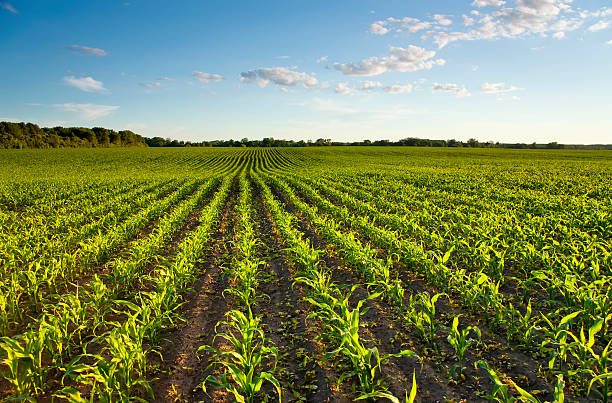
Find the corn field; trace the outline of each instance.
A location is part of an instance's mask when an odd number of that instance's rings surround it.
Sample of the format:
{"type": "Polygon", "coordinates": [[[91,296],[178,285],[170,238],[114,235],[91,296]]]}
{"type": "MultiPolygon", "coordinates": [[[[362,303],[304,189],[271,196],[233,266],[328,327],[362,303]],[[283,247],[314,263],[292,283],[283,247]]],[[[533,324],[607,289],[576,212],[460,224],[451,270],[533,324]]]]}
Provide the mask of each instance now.
{"type": "Polygon", "coordinates": [[[377,147],[312,147],[304,148],[238,148],[5,150],[0,156],[0,399],[8,401],[130,402],[135,401],[198,402],[376,402],[609,402],[612,396],[612,157],[607,151],[526,150],[377,147]]]}

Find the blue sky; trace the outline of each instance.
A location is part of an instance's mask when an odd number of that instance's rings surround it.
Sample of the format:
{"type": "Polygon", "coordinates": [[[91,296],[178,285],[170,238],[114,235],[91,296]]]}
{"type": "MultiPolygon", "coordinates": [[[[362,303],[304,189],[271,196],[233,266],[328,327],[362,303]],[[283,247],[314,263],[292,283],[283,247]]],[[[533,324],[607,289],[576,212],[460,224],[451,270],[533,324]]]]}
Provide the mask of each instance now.
{"type": "Polygon", "coordinates": [[[472,0],[421,1],[395,0],[277,1],[197,1],[163,2],[154,0],[102,1],[43,1],[12,0],[0,2],[0,120],[35,122],[43,126],[98,126],[132,130],[143,135],[195,140],[257,138],[317,139],[326,138],[342,141],[412,137],[511,142],[612,143],[612,3],[604,0],[472,0]]]}

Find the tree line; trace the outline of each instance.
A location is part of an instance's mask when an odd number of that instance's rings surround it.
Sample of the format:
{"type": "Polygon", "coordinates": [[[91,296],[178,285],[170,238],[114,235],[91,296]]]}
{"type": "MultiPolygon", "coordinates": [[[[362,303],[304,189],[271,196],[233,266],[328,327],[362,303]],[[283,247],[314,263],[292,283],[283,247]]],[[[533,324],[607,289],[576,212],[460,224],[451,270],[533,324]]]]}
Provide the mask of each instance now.
{"type": "Polygon", "coordinates": [[[42,128],[35,124],[27,123],[0,122],[0,148],[10,149],[37,148],[65,148],[88,147],[119,147],[146,146],[145,138],[128,130],[116,131],[98,127],[90,128],[74,127],[66,128],[62,127],[42,128]]]}
{"type": "Polygon", "coordinates": [[[97,147],[236,147],[295,147],[328,146],[404,146],[439,147],[505,148],[530,149],[561,149],[565,148],[596,149],[612,149],[612,145],[565,145],[554,142],[543,144],[529,143],[518,143],[480,142],[473,138],[465,142],[453,139],[445,140],[435,140],[410,137],[396,141],[386,140],[365,140],[357,142],[337,142],[330,139],[304,140],[296,141],[292,140],[276,139],[269,137],[258,140],[250,140],[246,138],[239,140],[218,140],[197,142],[187,141],[158,137],[148,138],[127,130],[117,131],[98,127],[90,128],[74,127],[66,128],[62,127],[42,128],[35,124],[25,123],[0,122],[0,148],[52,148],[97,147]]]}
{"type": "MultiPolygon", "coordinates": [[[[407,138],[396,141],[386,140],[365,140],[357,142],[339,142],[321,138],[316,140],[299,140],[299,141],[279,139],[275,139],[271,137],[260,140],[249,140],[247,137],[240,140],[219,140],[196,142],[177,140],[170,139],[170,138],[155,137],[153,138],[145,138],[146,144],[150,147],[300,147],[323,146],[408,146],[431,147],[462,147],[485,148],[506,148],[561,149],[567,146],[556,142],[544,144],[539,144],[533,143],[529,144],[519,143],[513,144],[507,143],[481,142],[472,138],[465,142],[453,139],[447,140],[435,140],[412,137],[407,138]]],[[[592,148],[589,146],[583,146],[586,148],[592,148]]],[[[570,146],[570,148],[575,148],[575,146],[570,146]]]]}

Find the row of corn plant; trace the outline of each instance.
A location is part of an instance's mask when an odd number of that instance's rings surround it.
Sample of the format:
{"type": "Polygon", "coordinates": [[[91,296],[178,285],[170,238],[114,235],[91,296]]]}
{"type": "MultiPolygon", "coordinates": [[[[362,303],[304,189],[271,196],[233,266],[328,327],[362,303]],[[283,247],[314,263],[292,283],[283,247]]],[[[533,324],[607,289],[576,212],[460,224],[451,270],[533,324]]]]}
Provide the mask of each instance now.
{"type": "MultiPolygon", "coordinates": [[[[81,227],[64,238],[46,242],[37,249],[26,248],[32,259],[24,266],[23,259],[5,259],[7,270],[13,273],[0,281],[0,289],[3,293],[4,303],[0,303],[0,322],[5,325],[0,327],[0,334],[5,334],[11,323],[23,323],[26,309],[33,313],[39,312],[45,303],[45,299],[56,297],[67,280],[73,279],[76,269],[82,274],[84,266],[94,264],[98,261],[93,261],[89,263],[84,262],[79,257],[80,250],[87,244],[103,236],[102,230],[109,228],[116,229],[125,215],[138,209],[150,207],[152,202],[172,191],[173,185],[169,185],[143,195],[128,203],[126,199],[117,200],[117,209],[112,211],[101,219],[81,227]],[[96,232],[100,232],[87,240],[83,240],[80,246],[75,249],[69,245],[76,241],[96,232]]],[[[115,243],[106,243],[109,250],[123,239],[129,238],[140,228],[145,225],[147,221],[142,220],[135,222],[130,231],[124,231],[115,243]]],[[[159,214],[159,210],[152,208],[147,216],[149,220],[159,214]]],[[[180,197],[182,191],[174,195],[180,197]]]]}
{"type": "MultiPolygon", "coordinates": [[[[564,332],[560,334],[546,330],[553,327],[551,320],[555,321],[552,315],[550,320],[544,313],[534,318],[531,311],[531,303],[528,304],[525,313],[515,308],[511,302],[504,303],[498,290],[499,284],[485,288],[492,296],[499,295],[495,298],[480,295],[480,290],[487,282],[487,277],[484,273],[480,273],[475,277],[469,278],[462,288],[455,287],[451,288],[463,292],[464,298],[472,308],[484,297],[484,301],[488,303],[484,308],[489,308],[494,316],[495,324],[505,327],[509,335],[513,335],[526,347],[551,352],[550,348],[543,349],[546,345],[557,345],[557,338],[563,338],[561,345],[570,345],[564,341],[568,336],[564,332]],[[541,347],[537,348],[536,337],[541,340],[541,347]],[[546,326],[538,326],[539,322],[546,326]]],[[[606,364],[597,365],[598,370],[586,371],[579,359],[569,363],[565,358],[562,362],[558,362],[559,366],[565,365],[563,372],[567,380],[573,383],[579,378],[579,393],[590,394],[590,389],[585,387],[585,374],[589,375],[604,390],[603,394],[607,394],[607,385],[601,380],[606,380],[608,372],[606,364]]],[[[597,324],[601,327],[607,328],[608,322],[612,317],[606,308],[608,299],[607,293],[599,288],[604,293],[590,292],[589,299],[591,306],[600,308],[591,311],[590,316],[596,322],[586,321],[591,328],[597,324]]],[[[372,228],[376,228],[368,220],[350,215],[346,209],[340,209],[319,197],[315,193],[309,192],[330,210],[340,211],[338,215],[352,224],[357,223],[357,227],[361,229],[372,239],[372,228]]],[[[592,350],[591,359],[598,361],[599,354],[594,352],[599,350],[604,357],[606,349],[605,338],[601,338],[604,342],[598,349],[592,350]]],[[[385,236],[378,236],[372,240],[386,247],[390,247],[393,251],[393,244],[386,242],[385,236]]],[[[566,316],[567,320],[561,320],[561,324],[575,318],[584,315],[584,311],[580,310],[566,316]]],[[[552,348],[551,360],[560,352],[552,348]]],[[[454,273],[461,273],[466,271],[458,268],[454,273]]],[[[561,352],[562,357],[567,358],[568,352],[561,352]]],[[[443,272],[448,271],[446,266],[442,264],[443,272]]],[[[378,229],[378,233],[385,233],[385,229],[378,229]]],[[[446,263],[447,259],[446,255],[441,263],[446,263]]],[[[352,204],[360,204],[352,199],[352,204]]],[[[594,283],[601,285],[601,280],[594,283]]],[[[603,393],[596,389],[595,393],[603,393]]],[[[599,335],[605,335],[605,331],[599,335]]]]}
{"type": "Polygon", "coordinates": [[[53,395],[73,402],[92,401],[112,402],[117,401],[144,401],[143,395],[152,400],[156,399],[150,385],[151,355],[161,355],[158,347],[163,330],[173,326],[179,318],[176,310],[182,302],[181,296],[198,275],[199,271],[198,263],[208,249],[208,241],[219,218],[230,191],[232,177],[225,177],[212,200],[202,211],[199,218],[199,226],[186,237],[178,246],[178,251],[173,260],[164,260],[148,278],[152,285],[150,291],[139,292],[132,302],[124,300],[112,301],[115,306],[121,307],[121,320],[110,323],[107,330],[90,341],[97,349],[99,353],[85,353],[76,357],[66,366],[62,381],[66,386],[53,395]]]}
{"type": "Polygon", "coordinates": [[[239,185],[240,191],[237,207],[236,230],[233,243],[235,252],[231,262],[229,271],[231,278],[229,286],[223,293],[233,296],[238,304],[237,308],[227,312],[226,320],[218,322],[215,328],[218,331],[213,340],[213,345],[218,338],[226,345],[219,348],[207,345],[200,347],[199,351],[207,351],[213,356],[209,368],[214,368],[220,375],[208,375],[201,387],[207,392],[207,384],[229,391],[237,401],[249,403],[254,402],[260,392],[264,382],[270,382],[276,389],[280,403],[282,396],[280,384],[274,375],[276,368],[278,352],[265,335],[261,322],[261,316],[253,314],[253,307],[258,301],[258,286],[265,261],[258,257],[258,247],[262,244],[256,234],[256,225],[252,216],[253,211],[251,186],[244,171],[239,176],[239,185]]]}
{"type": "MultiPolygon", "coordinates": [[[[400,281],[396,279],[396,285],[392,288],[388,287],[384,289],[387,293],[389,299],[398,309],[399,313],[433,349],[437,349],[435,338],[438,325],[435,318],[435,304],[441,293],[432,297],[427,292],[419,294],[417,298],[404,299],[404,293],[400,281]]],[[[272,180],[284,193],[295,206],[311,220],[327,239],[338,244],[342,249],[345,257],[351,263],[362,270],[379,267],[385,262],[375,258],[374,251],[368,255],[357,255],[357,259],[350,251],[359,247],[360,243],[351,236],[342,238],[339,226],[332,221],[320,215],[316,209],[300,201],[290,188],[277,178],[272,180]]],[[[346,209],[338,208],[319,196],[315,190],[303,184],[291,181],[311,197],[313,197],[329,211],[339,211],[338,216],[345,220],[348,224],[364,231],[368,238],[376,241],[393,252],[402,253],[401,246],[401,241],[396,239],[392,233],[375,227],[362,217],[356,217],[348,213],[346,209]]],[[[452,369],[452,375],[462,376],[462,361],[469,345],[467,337],[471,329],[480,336],[480,330],[473,326],[460,331],[455,325],[449,329],[448,341],[455,351],[458,362],[452,369]]],[[[486,281],[486,275],[482,274],[477,281],[465,281],[462,288],[463,293],[476,293],[481,292],[477,286],[486,281]]],[[[438,269],[444,267],[444,262],[448,260],[448,252],[438,263],[438,269]]],[[[433,283],[439,286],[439,281],[433,283]]],[[[456,292],[455,288],[448,289],[456,292]]]]}
{"type": "MultiPolygon", "coordinates": [[[[322,251],[314,249],[309,242],[303,238],[303,233],[296,229],[294,216],[287,214],[282,206],[274,197],[262,178],[255,176],[255,180],[262,192],[266,207],[271,214],[288,247],[291,258],[299,269],[298,276],[294,281],[306,287],[309,291],[308,301],[315,309],[308,317],[317,318],[323,325],[323,331],[316,337],[331,349],[324,356],[324,361],[334,357],[340,357],[348,361],[350,369],[339,375],[338,385],[347,379],[356,378],[359,389],[358,399],[383,398],[398,402],[398,398],[390,393],[384,385],[381,377],[383,365],[395,356],[416,357],[415,353],[409,350],[405,350],[392,354],[380,354],[377,346],[367,347],[359,335],[360,319],[364,312],[363,305],[367,300],[360,300],[354,307],[348,302],[356,286],[352,287],[350,291],[344,293],[331,279],[330,272],[321,259],[322,251]]],[[[416,383],[414,381],[409,402],[413,400],[416,393],[416,383]]],[[[369,298],[377,298],[379,294],[374,294],[369,298]]]]}
{"type": "MultiPolygon", "coordinates": [[[[434,242],[428,241],[430,248],[456,248],[452,259],[455,265],[463,267],[478,267],[484,269],[485,273],[503,284],[508,279],[517,282],[523,289],[523,300],[532,288],[544,291],[550,296],[546,303],[560,300],[567,309],[582,311],[580,319],[585,326],[590,326],[601,317],[605,317],[612,306],[610,291],[612,277],[601,270],[603,262],[610,263],[610,252],[596,239],[576,244],[575,237],[583,237],[578,233],[567,234],[571,242],[551,241],[555,249],[566,248],[569,252],[555,251],[544,245],[540,251],[529,241],[539,239],[542,233],[567,232],[567,227],[539,228],[533,235],[516,233],[522,227],[516,225],[513,212],[505,214],[513,225],[491,221],[504,216],[500,211],[484,216],[478,212],[467,217],[464,225],[455,224],[453,218],[443,217],[443,224],[447,229],[443,237],[436,238],[434,242]],[[520,278],[505,275],[505,261],[514,262],[513,270],[520,268],[524,274],[517,273],[520,278]],[[534,258],[542,261],[534,264],[534,258]],[[491,230],[498,234],[492,236],[491,230]],[[541,264],[547,269],[540,269],[541,264]]],[[[418,217],[433,213],[425,211],[414,214],[402,203],[392,203],[384,199],[374,198],[364,191],[357,192],[366,202],[350,197],[351,187],[343,186],[344,194],[318,181],[317,186],[336,201],[340,201],[359,213],[364,214],[395,230],[423,239],[432,236],[431,229],[421,226],[401,215],[378,213],[372,202],[386,209],[390,208],[418,217]]],[[[531,229],[537,224],[531,218],[526,229],[531,229]]],[[[458,214],[454,208],[451,214],[458,214]]]]}
{"type": "MultiPolygon", "coordinates": [[[[13,385],[16,396],[32,396],[44,392],[47,375],[52,370],[60,370],[63,366],[85,342],[108,325],[105,317],[112,305],[113,301],[122,295],[127,295],[129,286],[134,282],[142,268],[151,263],[157,254],[181,225],[187,216],[215,186],[217,180],[213,179],[208,181],[189,198],[185,200],[159,221],[156,228],[147,236],[132,242],[125,257],[120,257],[108,263],[108,271],[103,281],[96,275],[87,286],[77,287],[76,291],[62,295],[60,304],[49,304],[45,306],[43,314],[29,324],[26,332],[10,338],[3,338],[0,347],[7,357],[3,362],[9,369],[1,374],[13,385]]],[[[171,198],[150,207],[159,210],[160,205],[169,208],[177,199],[171,198]]],[[[183,193],[178,191],[177,198],[183,193]]]]}

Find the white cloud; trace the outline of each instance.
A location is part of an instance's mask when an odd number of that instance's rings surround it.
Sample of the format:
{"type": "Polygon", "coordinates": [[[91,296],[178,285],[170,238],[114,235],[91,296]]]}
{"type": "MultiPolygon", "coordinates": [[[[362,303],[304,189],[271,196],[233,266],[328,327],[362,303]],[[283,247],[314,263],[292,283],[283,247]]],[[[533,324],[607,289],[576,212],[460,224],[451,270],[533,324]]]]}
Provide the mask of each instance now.
{"type": "MultiPolygon", "coordinates": [[[[498,0],[476,0],[471,4],[478,7],[494,7],[495,9],[489,12],[470,11],[472,16],[463,15],[463,25],[468,28],[463,31],[448,31],[434,25],[434,29],[427,32],[423,35],[423,39],[432,38],[437,45],[441,48],[453,42],[463,40],[493,40],[503,38],[520,38],[530,35],[546,36],[551,35],[558,39],[564,37],[567,32],[576,30],[584,24],[586,18],[596,16],[612,15],[612,8],[605,8],[592,12],[574,10],[571,6],[572,0],[513,0],[512,7],[505,7],[506,2],[498,0]]],[[[401,27],[402,21],[415,20],[407,17],[402,19],[388,18],[390,19],[377,21],[390,29],[393,23],[401,27]]],[[[602,21],[592,26],[593,30],[606,28],[610,23],[602,21]]],[[[437,14],[433,19],[442,20],[437,14]]]]}
{"type": "Polygon", "coordinates": [[[308,89],[316,87],[318,84],[318,79],[303,72],[299,72],[283,67],[276,67],[274,68],[261,68],[240,73],[240,78],[242,82],[255,83],[262,88],[267,86],[271,82],[272,82],[278,85],[289,86],[294,86],[299,84],[308,89]]]}
{"type": "Polygon", "coordinates": [[[282,56],[278,56],[275,58],[280,59],[288,59],[291,57],[287,55],[280,55],[282,56]]]}
{"type": "Polygon", "coordinates": [[[395,94],[408,93],[412,91],[412,87],[409,83],[405,85],[394,85],[388,86],[383,88],[384,91],[390,94],[395,94]]]}
{"type": "Polygon", "coordinates": [[[145,88],[150,89],[154,88],[161,87],[161,83],[159,82],[145,82],[143,83],[139,83],[139,85],[145,88]]]}
{"type": "Polygon", "coordinates": [[[589,31],[594,32],[606,29],[607,28],[610,26],[610,21],[600,21],[595,24],[591,25],[588,29],[589,31]]]}
{"type": "Polygon", "coordinates": [[[370,25],[370,32],[376,35],[383,35],[389,32],[389,28],[384,27],[384,22],[375,22],[370,25]]]}
{"type": "Polygon", "coordinates": [[[602,17],[611,16],[612,14],[612,8],[610,7],[604,7],[598,10],[594,11],[592,11],[584,10],[579,13],[582,18],[595,17],[597,18],[602,17]]]}
{"type": "Polygon", "coordinates": [[[508,86],[503,82],[498,83],[484,83],[481,87],[481,92],[489,94],[495,94],[511,92],[516,91],[522,89],[515,86],[508,86]]]}
{"type": "Polygon", "coordinates": [[[472,6],[477,7],[500,7],[504,5],[506,1],[498,0],[474,0],[471,4],[472,6]]]}
{"type": "Polygon", "coordinates": [[[404,19],[398,20],[400,21],[389,18],[388,21],[398,23],[400,24],[400,26],[406,29],[410,32],[413,33],[430,28],[432,24],[431,22],[421,21],[419,19],[407,17],[402,18],[404,19]]]}
{"type": "Polygon", "coordinates": [[[476,20],[472,17],[466,16],[468,15],[464,15],[462,16],[463,20],[463,24],[466,26],[470,26],[474,25],[475,21],[476,20]]]}
{"type": "Polygon", "coordinates": [[[389,55],[382,57],[372,57],[363,60],[358,63],[339,64],[335,64],[334,67],[346,75],[369,76],[373,76],[393,71],[404,72],[430,69],[435,66],[444,65],[445,61],[442,59],[432,60],[436,53],[410,44],[407,48],[395,47],[391,47],[389,55]]]}
{"type": "Polygon", "coordinates": [[[177,81],[173,78],[167,77],[162,77],[158,79],[161,81],[165,81],[172,82],[177,81]]]}
{"type": "Polygon", "coordinates": [[[14,14],[18,14],[18,12],[16,8],[9,3],[4,2],[0,2],[0,8],[4,9],[14,14]]]}
{"type": "Polygon", "coordinates": [[[219,82],[224,80],[224,77],[218,74],[214,74],[203,72],[197,71],[192,72],[192,77],[197,80],[201,82],[206,83],[213,81],[214,82],[219,82]]]}
{"type": "Polygon", "coordinates": [[[64,111],[77,113],[79,117],[85,120],[94,120],[106,116],[119,109],[119,106],[98,105],[90,104],[84,104],[66,103],[64,104],[59,104],[53,105],[56,107],[64,111]]]}
{"type": "Polygon", "coordinates": [[[439,24],[445,26],[451,25],[452,23],[452,19],[450,18],[451,16],[439,14],[435,14],[433,17],[434,20],[439,24]]]}
{"type": "MultiPolygon", "coordinates": [[[[392,29],[396,30],[398,32],[406,31],[413,33],[430,28],[433,24],[432,22],[422,21],[416,18],[406,17],[399,19],[390,17],[385,20],[376,21],[370,25],[370,32],[377,35],[383,35],[387,33],[392,29]]],[[[437,14],[434,17],[437,24],[444,25],[448,25],[453,22],[446,16],[437,14]]]]}
{"type": "Polygon", "coordinates": [[[72,86],[86,92],[107,92],[108,90],[104,87],[102,82],[96,80],[91,77],[83,77],[79,78],[72,76],[63,77],[63,81],[72,86]]]}
{"type": "Polygon", "coordinates": [[[553,38],[558,39],[564,39],[566,37],[565,32],[560,31],[553,34],[553,38]]]}
{"type": "Polygon", "coordinates": [[[439,92],[452,93],[459,97],[466,97],[471,95],[468,90],[464,86],[460,86],[456,84],[449,83],[445,84],[435,83],[432,86],[432,92],[439,92]]]}
{"type": "Polygon", "coordinates": [[[608,45],[612,45],[612,40],[610,40],[606,42],[608,45]]]}
{"type": "Polygon", "coordinates": [[[381,87],[383,85],[379,82],[375,81],[368,81],[370,80],[362,82],[360,89],[361,90],[366,91],[381,87]]]}
{"type": "Polygon", "coordinates": [[[0,122],[5,122],[18,123],[24,121],[14,118],[4,117],[0,117],[0,122]]]}
{"type": "Polygon", "coordinates": [[[347,85],[349,84],[342,82],[336,85],[334,89],[335,93],[347,95],[351,95],[353,94],[355,89],[347,85]]]}
{"type": "Polygon", "coordinates": [[[88,55],[99,56],[106,56],[107,52],[106,51],[102,49],[79,45],[72,45],[67,48],[76,52],[88,55]]]}
{"type": "Polygon", "coordinates": [[[315,61],[318,63],[320,63],[328,61],[328,56],[324,56],[319,58],[315,61]]]}

